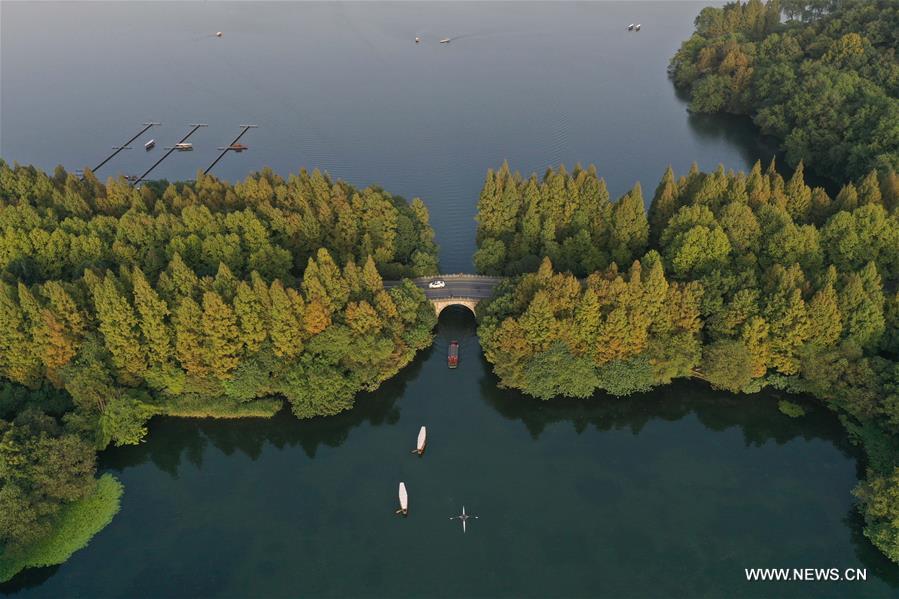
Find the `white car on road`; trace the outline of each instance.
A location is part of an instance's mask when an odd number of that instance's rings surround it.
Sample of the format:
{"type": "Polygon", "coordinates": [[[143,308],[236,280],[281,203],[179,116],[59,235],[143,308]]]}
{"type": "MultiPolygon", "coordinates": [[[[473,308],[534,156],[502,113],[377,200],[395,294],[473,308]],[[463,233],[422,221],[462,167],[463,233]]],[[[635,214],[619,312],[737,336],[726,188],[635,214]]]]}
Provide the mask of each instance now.
{"type": "Polygon", "coordinates": [[[441,280],[436,280],[429,282],[428,287],[432,289],[444,288],[446,285],[445,281],[441,280]]]}

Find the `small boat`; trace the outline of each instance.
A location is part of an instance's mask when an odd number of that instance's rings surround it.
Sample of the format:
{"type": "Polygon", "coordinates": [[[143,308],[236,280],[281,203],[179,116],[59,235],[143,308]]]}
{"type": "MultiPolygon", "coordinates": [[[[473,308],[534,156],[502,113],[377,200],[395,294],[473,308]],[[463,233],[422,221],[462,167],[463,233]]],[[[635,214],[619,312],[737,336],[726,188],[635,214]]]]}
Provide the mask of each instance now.
{"type": "Polygon", "coordinates": [[[462,522],[463,533],[467,532],[467,519],[478,519],[478,516],[473,516],[467,513],[463,504],[462,510],[462,514],[458,516],[452,517],[449,519],[458,519],[462,522]]]}
{"type": "Polygon", "coordinates": [[[221,38],[223,36],[223,32],[219,31],[215,33],[216,37],[221,38]]]}
{"type": "Polygon", "coordinates": [[[440,44],[446,44],[450,43],[452,38],[444,38],[439,41],[440,44]]]}
{"type": "Polygon", "coordinates": [[[426,446],[426,438],[427,434],[426,427],[422,426],[420,429],[417,440],[417,445],[416,449],[411,452],[414,453],[418,453],[419,457],[423,454],[426,446]]]}
{"type": "Polygon", "coordinates": [[[634,30],[635,24],[632,23],[627,26],[627,30],[630,31],[634,30]]]}
{"type": "Polygon", "coordinates": [[[448,353],[448,367],[452,369],[456,368],[458,365],[458,353],[459,345],[458,341],[454,340],[449,344],[448,353]]]}
{"type": "Polygon", "coordinates": [[[415,38],[415,42],[416,44],[420,43],[420,39],[417,35],[415,38]]]}
{"type": "Polygon", "coordinates": [[[404,482],[399,483],[398,495],[400,507],[395,513],[400,514],[406,516],[408,512],[408,496],[406,488],[404,482]]]}
{"type": "Polygon", "coordinates": [[[636,24],[635,27],[635,31],[640,31],[641,27],[641,24],[636,24]]]}
{"type": "Polygon", "coordinates": [[[192,151],[193,149],[192,143],[186,142],[183,142],[175,144],[175,149],[179,151],[192,151]]]}
{"type": "Polygon", "coordinates": [[[155,148],[155,139],[152,139],[145,143],[144,147],[146,151],[150,151],[154,146],[155,148]]]}
{"type": "Polygon", "coordinates": [[[228,149],[237,152],[241,152],[248,149],[248,147],[240,143],[237,143],[230,145],[228,149]]]}

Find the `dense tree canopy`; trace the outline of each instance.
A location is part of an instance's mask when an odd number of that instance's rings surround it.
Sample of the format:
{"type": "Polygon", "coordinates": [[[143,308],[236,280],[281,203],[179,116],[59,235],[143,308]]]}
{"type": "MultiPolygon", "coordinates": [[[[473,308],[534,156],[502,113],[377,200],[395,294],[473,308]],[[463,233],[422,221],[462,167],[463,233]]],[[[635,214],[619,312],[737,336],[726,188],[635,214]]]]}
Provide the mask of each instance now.
{"type": "Polygon", "coordinates": [[[593,170],[549,171],[541,183],[533,176],[525,183],[505,166],[497,173],[489,172],[481,200],[478,255],[494,246],[504,248],[488,266],[475,261],[483,271],[512,273],[528,269],[543,254],[536,272],[505,281],[491,300],[479,305],[479,336],[501,384],[546,399],[558,396],[589,397],[599,388],[613,395],[628,395],[680,377],[696,377],[733,392],[751,392],[769,386],[814,394],[845,415],[846,421],[866,432],[856,435],[872,456],[870,482],[859,492],[868,507],[870,538],[895,559],[899,528],[882,499],[899,456],[899,202],[894,173],[873,171],[832,198],[823,189],[806,186],[802,165],[785,181],[772,165],[765,171],[758,162],[748,174],[718,171],[703,174],[695,167],[679,179],[670,168],[661,177],[646,217],[641,206],[625,204],[641,194],[638,186],[614,204],[583,189],[605,189],[593,170]],[[554,235],[542,236],[523,259],[520,248],[528,230],[545,230],[543,223],[565,223],[554,235]],[[526,193],[501,192],[511,185],[541,198],[535,210],[526,193]],[[584,242],[570,255],[562,249],[576,240],[584,242]]]}
{"type": "Polygon", "coordinates": [[[750,115],[764,133],[776,137],[782,144],[791,166],[803,161],[807,165],[838,180],[861,176],[872,168],[899,170],[899,63],[896,52],[899,41],[899,4],[896,0],[857,2],[845,0],[767,0],[751,0],[702,9],[696,20],[696,30],[671,60],[670,71],[676,86],[690,93],[692,111],[702,113],[724,112],[750,115]],[[790,20],[781,24],[781,10],[790,20]]]}
{"type": "Polygon", "coordinates": [[[83,181],[58,169],[52,178],[32,168],[0,166],[0,323],[0,376],[33,389],[46,383],[69,392],[97,444],[135,442],[143,435],[143,421],[155,412],[185,412],[186,406],[232,405],[275,394],[286,396],[299,416],[330,414],[350,406],[355,391],[374,388],[429,342],[433,315],[422,293],[410,282],[386,289],[381,277],[436,272],[436,250],[426,208],[418,199],[410,204],[373,187],[360,191],[317,172],[294,175],[286,182],[267,170],[233,186],[199,175],[196,183],[168,185],[160,194],[151,185],[137,191],[114,179],[103,186],[88,173],[83,181]],[[77,247],[93,248],[87,252],[72,251],[77,247]]]}
{"type": "Polygon", "coordinates": [[[626,273],[619,273],[616,266],[590,275],[583,284],[574,275],[554,273],[550,260],[546,258],[537,273],[525,275],[515,284],[510,283],[482,313],[479,334],[486,353],[503,385],[519,388],[545,399],[557,396],[588,397],[599,387],[620,395],[648,389],[657,384],[670,382],[674,377],[687,376],[699,357],[700,304],[701,288],[697,283],[670,283],[664,274],[661,258],[651,251],[642,261],[635,261],[626,273]]]}
{"type": "MultiPolygon", "coordinates": [[[[0,572],[14,574],[11,564],[48,563],[39,554],[63,555],[67,549],[53,542],[53,531],[86,514],[96,488],[94,454],[96,448],[140,442],[146,433],[146,421],[155,414],[206,416],[271,415],[285,397],[298,418],[328,415],[350,408],[358,391],[375,389],[430,344],[436,315],[421,290],[406,278],[386,286],[382,280],[437,273],[436,249],[426,207],[419,199],[408,202],[372,187],[360,191],[317,172],[294,175],[286,181],[266,170],[232,186],[201,174],[195,183],[151,184],[137,191],[118,179],[101,185],[88,171],[83,181],[59,169],[52,177],[30,167],[0,164],[0,572]]],[[[102,496],[119,501],[117,489],[106,484],[102,496]]],[[[106,500],[102,513],[115,513],[106,500]]]]}
{"type": "Polygon", "coordinates": [[[583,276],[595,270],[608,267],[610,263],[627,264],[643,254],[647,246],[649,230],[641,188],[637,185],[615,203],[611,203],[604,179],[598,177],[594,166],[585,170],[577,166],[571,174],[564,167],[546,172],[542,180],[533,175],[526,179],[510,171],[507,163],[498,170],[488,172],[478,205],[477,251],[474,257],[475,267],[483,274],[516,274],[536,270],[543,257],[549,257],[557,267],[583,276]]]}
{"type": "Polygon", "coordinates": [[[235,278],[245,280],[256,270],[267,282],[278,278],[290,285],[301,279],[308,260],[325,247],[340,265],[352,260],[361,264],[371,255],[381,275],[391,279],[437,273],[437,252],[425,205],[417,198],[410,203],[373,186],[359,191],[343,181],[332,182],[325,173],[301,171],[285,180],[266,169],[232,185],[208,175],[198,174],[196,182],[168,184],[150,183],[137,190],[121,179],[100,183],[88,170],[83,180],[59,168],[52,177],[32,167],[11,167],[0,161],[0,270],[6,279],[14,278],[30,284],[51,280],[71,281],[82,277],[85,268],[104,269],[139,268],[153,281],[176,256],[198,276],[215,276],[223,264],[235,278]]]}

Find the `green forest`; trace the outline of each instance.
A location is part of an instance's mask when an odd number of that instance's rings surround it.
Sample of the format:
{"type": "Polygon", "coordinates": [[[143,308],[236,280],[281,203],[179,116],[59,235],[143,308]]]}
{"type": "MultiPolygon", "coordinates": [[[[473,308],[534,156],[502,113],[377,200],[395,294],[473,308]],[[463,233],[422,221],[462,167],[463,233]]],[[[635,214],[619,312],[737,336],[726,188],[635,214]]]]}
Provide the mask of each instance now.
{"type": "Polygon", "coordinates": [[[352,407],[357,392],[374,389],[410,362],[416,352],[430,345],[436,318],[422,291],[407,278],[437,273],[437,250],[426,207],[418,198],[410,202],[373,187],[359,190],[316,171],[293,174],[286,181],[267,170],[232,185],[201,174],[191,183],[154,182],[137,191],[121,179],[102,184],[88,171],[82,179],[59,168],[51,177],[35,168],[0,163],[0,543],[0,581],[28,565],[58,563],[109,521],[117,509],[121,486],[114,480],[96,479],[95,452],[109,445],[137,444],[147,433],[146,422],[155,415],[236,417],[273,415],[286,399],[295,416],[302,418],[335,414],[352,407]]]}
{"type": "Polygon", "coordinates": [[[852,438],[867,450],[868,479],[856,491],[868,524],[866,534],[884,553],[899,562],[899,206],[899,179],[894,172],[871,171],[862,180],[845,185],[835,197],[805,184],[802,164],[786,181],[772,164],[766,170],[757,162],[749,174],[692,169],[680,178],[669,167],[658,184],[647,215],[638,185],[613,204],[594,168],[548,171],[542,180],[521,177],[505,166],[487,175],[479,205],[477,266],[482,272],[511,274],[535,270],[506,280],[492,299],[478,306],[479,338],[501,384],[543,399],[561,396],[587,398],[598,389],[619,397],[647,390],[680,377],[694,377],[734,393],[754,393],[766,387],[813,395],[840,413],[852,438]]]}
{"type": "Polygon", "coordinates": [[[861,177],[872,168],[899,170],[899,59],[895,53],[899,42],[899,1],[798,0],[751,0],[702,9],[695,21],[696,30],[672,58],[669,69],[676,87],[690,96],[690,110],[697,113],[723,112],[750,116],[762,133],[778,139],[791,166],[803,161],[809,169],[840,182],[861,177]],[[781,13],[789,18],[781,24],[781,13]]]}

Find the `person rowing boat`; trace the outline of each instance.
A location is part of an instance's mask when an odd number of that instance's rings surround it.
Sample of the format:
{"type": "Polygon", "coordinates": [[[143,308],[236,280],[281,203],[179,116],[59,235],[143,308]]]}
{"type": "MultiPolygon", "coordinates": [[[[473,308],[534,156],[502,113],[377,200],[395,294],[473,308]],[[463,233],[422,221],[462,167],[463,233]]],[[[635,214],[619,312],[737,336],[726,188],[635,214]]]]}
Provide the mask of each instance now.
{"type": "Polygon", "coordinates": [[[465,533],[467,529],[467,520],[472,519],[478,519],[478,516],[474,516],[466,513],[465,507],[463,505],[461,514],[457,516],[449,518],[452,520],[454,519],[458,519],[462,522],[463,533],[465,533]]]}

